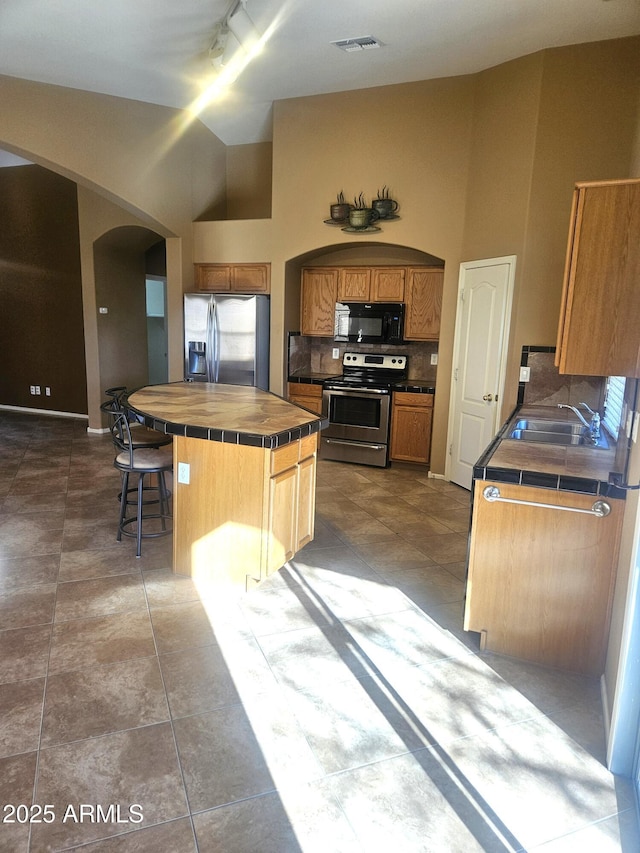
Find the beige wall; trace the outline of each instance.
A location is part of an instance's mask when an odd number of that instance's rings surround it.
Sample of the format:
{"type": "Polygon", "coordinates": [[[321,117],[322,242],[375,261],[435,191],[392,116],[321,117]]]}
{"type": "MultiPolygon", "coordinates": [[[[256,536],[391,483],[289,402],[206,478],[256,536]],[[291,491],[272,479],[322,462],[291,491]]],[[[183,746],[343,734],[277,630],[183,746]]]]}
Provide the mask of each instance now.
{"type": "Polygon", "coordinates": [[[182,375],[182,291],[192,285],[193,222],[203,211],[212,209],[226,194],[226,147],[198,121],[187,122],[182,112],[149,104],[0,76],[0,146],[78,182],[88,399],[90,426],[99,426],[99,361],[95,311],[95,282],[93,276],[93,243],[107,228],[135,223],[167,238],[167,278],[169,313],[169,371],[174,380],[182,375]]]}
{"type": "Polygon", "coordinates": [[[445,261],[445,285],[431,469],[444,473],[458,275],[460,262],[513,254],[517,255],[515,294],[503,414],[514,407],[521,345],[553,345],[555,339],[573,183],[601,172],[625,178],[629,173],[638,103],[640,39],[634,38],[541,52],[468,77],[423,82],[276,102],[274,113],[272,228],[263,223],[223,222],[195,224],[195,261],[236,260],[243,243],[254,259],[272,262],[272,389],[281,393],[287,310],[285,299],[293,300],[291,280],[285,288],[286,264],[290,259],[307,258],[349,247],[356,261],[366,255],[364,241],[426,252],[445,261]],[[385,184],[400,203],[400,219],[389,223],[372,239],[350,235],[323,223],[336,194],[342,190],[349,199],[363,191],[369,200],[385,184]]]}
{"type": "Polygon", "coordinates": [[[226,197],[226,219],[248,219],[269,218],[271,214],[272,188],[272,143],[259,143],[233,146],[227,148],[226,197]]]}

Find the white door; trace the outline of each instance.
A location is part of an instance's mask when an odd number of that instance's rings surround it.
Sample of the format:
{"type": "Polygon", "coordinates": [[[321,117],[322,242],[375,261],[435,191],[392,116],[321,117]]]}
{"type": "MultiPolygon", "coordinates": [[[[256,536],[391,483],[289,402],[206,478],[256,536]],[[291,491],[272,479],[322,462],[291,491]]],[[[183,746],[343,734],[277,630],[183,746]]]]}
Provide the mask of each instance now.
{"type": "Polygon", "coordinates": [[[502,398],[515,267],[515,256],[463,263],[460,270],[459,298],[454,346],[453,377],[450,406],[449,431],[448,479],[466,488],[471,488],[473,466],[496,433],[498,425],[499,402],[502,398]]]}

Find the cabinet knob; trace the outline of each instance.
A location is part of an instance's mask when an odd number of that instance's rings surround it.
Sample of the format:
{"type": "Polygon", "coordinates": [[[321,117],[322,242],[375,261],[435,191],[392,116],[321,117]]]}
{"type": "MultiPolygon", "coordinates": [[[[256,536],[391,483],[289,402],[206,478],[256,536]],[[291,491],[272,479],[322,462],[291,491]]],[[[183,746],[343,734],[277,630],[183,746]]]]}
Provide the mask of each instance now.
{"type": "Polygon", "coordinates": [[[486,394],[483,396],[483,400],[488,401],[492,401],[493,399],[493,395],[491,394],[486,394]]]}

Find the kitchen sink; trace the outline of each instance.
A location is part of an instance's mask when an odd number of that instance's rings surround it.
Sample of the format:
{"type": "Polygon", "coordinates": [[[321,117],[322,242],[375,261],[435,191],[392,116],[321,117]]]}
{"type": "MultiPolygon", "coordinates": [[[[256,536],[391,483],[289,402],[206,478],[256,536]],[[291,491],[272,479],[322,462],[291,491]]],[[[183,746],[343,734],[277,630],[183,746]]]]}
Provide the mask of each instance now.
{"type": "Polygon", "coordinates": [[[608,444],[603,433],[595,444],[591,442],[587,428],[580,424],[557,421],[530,419],[519,419],[513,426],[509,434],[509,438],[522,441],[565,446],[581,446],[607,449],[608,444]]]}
{"type": "Polygon", "coordinates": [[[549,420],[537,419],[523,419],[517,421],[514,426],[514,429],[529,431],[538,431],[547,433],[577,435],[580,436],[585,428],[581,423],[570,423],[563,421],[558,422],[549,420]]]}
{"type": "Polygon", "coordinates": [[[582,436],[579,434],[556,432],[547,432],[537,429],[526,429],[518,428],[512,430],[509,437],[518,440],[549,444],[564,445],[580,445],[583,443],[582,436]]]}

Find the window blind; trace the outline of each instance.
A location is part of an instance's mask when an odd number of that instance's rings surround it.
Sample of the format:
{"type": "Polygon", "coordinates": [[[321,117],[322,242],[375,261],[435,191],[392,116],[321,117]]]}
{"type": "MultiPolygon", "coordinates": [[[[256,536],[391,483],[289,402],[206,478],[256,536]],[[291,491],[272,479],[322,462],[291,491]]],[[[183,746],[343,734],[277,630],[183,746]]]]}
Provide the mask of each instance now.
{"type": "Polygon", "coordinates": [[[605,406],[605,413],[602,423],[610,434],[617,440],[621,423],[624,405],[624,397],[626,378],[618,376],[610,376],[607,380],[604,408],[605,406]]]}

